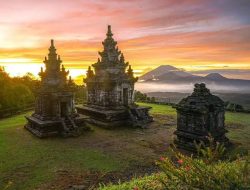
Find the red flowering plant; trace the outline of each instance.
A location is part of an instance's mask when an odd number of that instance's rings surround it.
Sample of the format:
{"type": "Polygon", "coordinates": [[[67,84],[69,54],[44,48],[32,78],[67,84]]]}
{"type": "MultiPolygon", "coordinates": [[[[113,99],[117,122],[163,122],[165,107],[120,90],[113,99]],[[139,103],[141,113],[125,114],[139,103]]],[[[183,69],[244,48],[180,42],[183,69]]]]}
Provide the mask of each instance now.
{"type": "MultiPolygon", "coordinates": [[[[205,190],[220,190],[239,189],[241,190],[250,188],[250,176],[249,157],[243,157],[233,161],[226,160],[222,160],[218,159],[216,163],[215,158],[211,162],[207,162],[207,157],[204,158],[200,157],[186,156],[179,152],[174,148],[170,149],[173,154],[173,158],[166,157],[157,162],[157,164],[165,174],[158,177],[158,180],[162,183],[165,188],[163,189],[184,190],[196,190],[200,189],[205,190]]],[[[209,148],[205,150],[201,145],[200,150],[209,151],[211,155],[218,155],[212,151],[218,151],[218,150],[209,148]]]]}

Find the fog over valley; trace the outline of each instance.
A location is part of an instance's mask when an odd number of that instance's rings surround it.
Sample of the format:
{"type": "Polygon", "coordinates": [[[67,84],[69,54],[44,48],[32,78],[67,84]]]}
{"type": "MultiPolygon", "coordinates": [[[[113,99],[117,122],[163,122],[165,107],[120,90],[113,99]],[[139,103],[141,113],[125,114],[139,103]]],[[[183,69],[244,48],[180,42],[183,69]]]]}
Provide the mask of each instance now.
{"type": "MultiPolygon", "coordinates": [[[[192,92],[194,87],[194,83],[186,84],[174,84],[147,82],[148,83],[142,82],[137,82],[135,85],[135,89],[142,92],[146,93],[151,92],[175,92],[186,93],[190,93],[192,92]]],[[[242,86],[228,85],[229,86],[214,84],[208,84],[206,85],[212,92],[231,93],[250,93],[250,86],[245,86],[247,85],[242,86]]]]}

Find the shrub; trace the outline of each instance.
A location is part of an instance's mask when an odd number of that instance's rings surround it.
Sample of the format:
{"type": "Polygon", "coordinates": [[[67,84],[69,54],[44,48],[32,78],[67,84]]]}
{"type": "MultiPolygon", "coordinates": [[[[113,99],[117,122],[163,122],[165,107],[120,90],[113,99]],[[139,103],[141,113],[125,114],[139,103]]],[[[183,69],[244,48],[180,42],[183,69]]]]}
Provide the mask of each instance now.
{"type": "Polygon", "coordinates": [[[200,143],[194,142],[197,152],[197,156],[201,158],[206,162],[204,163],[211,163],[216,162],[218,161],[226,158],[226,149],[223,143],[216,142],[213,137],[212,137],[210,133],[208,137],[207,135],[208,144],[206,145],[202,140],[200,143]]]}
{"type": "Polygon", "coordinates": [[[117,185],[101,186],[100,190],[166,190],[236,190],[246,190],[250,189],[250,176],[249,157],[243,157],[230,161],[229,157],[227,158],[224,145],[219,143],[215,143],[214,139],[210,135],[208,138],[209,144],[208,148],[204,143],[196,144],[197,152],[198,154],[195,159],[193,156],[187,156],[171,148],[172,157],[162,157],[155,163],[161,168],[162,172],[131,180],[130,182],[120,183],[117,185]]]}
{"type": "Polygon", "coordinates": [[[202,155],[206,157],[193,158],[174,151],[174,159],[167,158],[163,158],[157,163],[162,170],[165,176],[158,180],[164,185],[165,189],[192,190],[198,189],[207,190],[243,190],[250,189],[250,176],[249,157],[245,158],[239,158],[231,162],[229,161],[222,161],[220,160],[216,162],[215,161],[217,157],[219,148],[220,149],[224,147],[221,145],[217,145],[218,149],[212,149],[209,147],[205,149],[201,149],[202,155]]]}

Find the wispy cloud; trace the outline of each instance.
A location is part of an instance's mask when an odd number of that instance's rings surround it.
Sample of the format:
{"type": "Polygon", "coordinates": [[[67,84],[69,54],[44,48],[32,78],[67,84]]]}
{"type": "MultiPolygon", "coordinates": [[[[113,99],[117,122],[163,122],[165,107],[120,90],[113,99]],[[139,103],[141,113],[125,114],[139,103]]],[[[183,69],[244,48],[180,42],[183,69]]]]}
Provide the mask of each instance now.
{"type": "Polygon", "coordinates": [[[196,0],[161,0],[157,1],[149,0],[126,0],[118,1],[112,0],[108,1],[100,0],[76,0],[72,1],[64,0],[45,0],[41,1],[25,0],[0,1],[1,10],[0,15],[0,59],[7,59],[26,58],[31,60],[35,63],[41,63],[43,58],[47,53],[48,43],[51,38],[55,39],[59,53],[68,67],[76,68],[83,67],[95,62],[98,56],[97,51],[102,48],[101,42],[105,36],[107,24],[111,24],[120,49],[124,52],[127,59],[135,68],[143,69],[149,67],[155,67],[162,64],[170,64],[185,68],[195,66],[207,67],[212,66],[219,68],[226,66],[233,68],[250,68],[250,36],[249,32],[250,28],[250,8],[248,0],[219,0],[204,1],[196,0]]]}

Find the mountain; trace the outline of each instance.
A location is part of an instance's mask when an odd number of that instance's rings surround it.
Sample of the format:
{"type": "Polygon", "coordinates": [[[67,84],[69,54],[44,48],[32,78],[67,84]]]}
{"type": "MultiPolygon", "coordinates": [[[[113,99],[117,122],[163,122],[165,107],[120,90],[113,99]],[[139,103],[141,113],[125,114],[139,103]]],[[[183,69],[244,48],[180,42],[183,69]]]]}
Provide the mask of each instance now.
{"type": "Polygon", "coordinates": [[[157,68],[150,71],[143,75],[138,79],[142,80],[151,80],[157,78],[159,76],[172,71],[179,71],[179,69],[170,65],[162,65],[158,67],[157,68]]]}
{"type": "Polygon", "coordinates": [[[156,80],[161,80],[161,77],[167,76],[168,78],[171,75],[175,76],[175,75],[179,77],[185,77],[193,75],[189,73],[188,73],[170,65],[161,65],[155,69],[150,71],[143,75],[139,78],[141,81],[156,80]]]}
{"type": "Polygon", "coordinates": [[[207,75],[204,77],[204,78],[212,80],[224,80],[229,79],[225,77],[218,73],[211,73],[207,75]]]}
{"type": "Polygon", "coordinates": [[[196,76],[183,71],[170,71],[172,72],[168,72],[161,75],[157,77],[157,80],[160,81],[177,81],[187,78],[192,78],[196,76]]]}
{"type": "Polygon", "coordinates": [[[180,83],[184,84],[193,83],[199,83],[203,82],[208,84],[210,83],[224,85],[250,85],[250,80],[237,79],[233,79],[227,78],[218,73],[211,73],[205,76],[201,76],[195,75],[172,66],[168,65],[162,65],[155,69],[151,71],[150,71],[139,78],[142,81],[146,82],[165,83],[177,84],[180,83]]]}
{"type": "Polygon", "coordinates": [[[163,89],[168,87],[165,85],[172,86],[174,88],[181,85],[183,86],[178,88],[180,89],[186,87],[192,89],[193,84],[198,83],[207,83],[208,87],[214,90],[236,92],[250,92],[250,80],[236,79],[231,79],[225,77],[219,73],[211,73],[205,76],[195,75],[169,65],[163,65],[145,74],[138,79],[143,82],[139,82],[137,86],[146,87],[146,85],[149,92],[156,88],[163,89]],[[191,84],[191,88],[187,86],[190,86],[191,84]]]}

